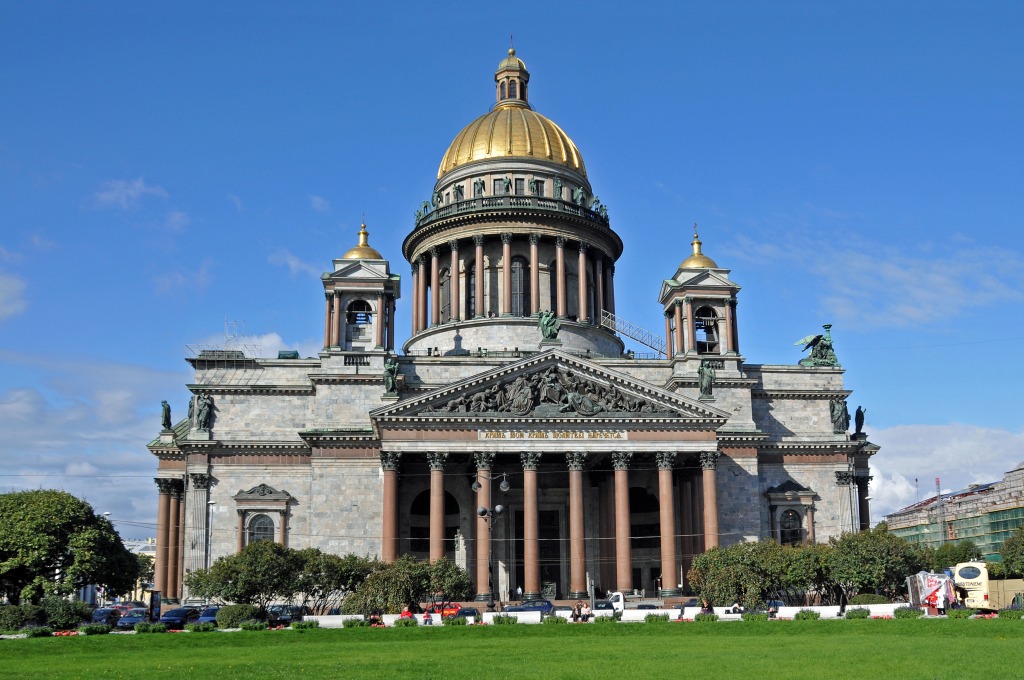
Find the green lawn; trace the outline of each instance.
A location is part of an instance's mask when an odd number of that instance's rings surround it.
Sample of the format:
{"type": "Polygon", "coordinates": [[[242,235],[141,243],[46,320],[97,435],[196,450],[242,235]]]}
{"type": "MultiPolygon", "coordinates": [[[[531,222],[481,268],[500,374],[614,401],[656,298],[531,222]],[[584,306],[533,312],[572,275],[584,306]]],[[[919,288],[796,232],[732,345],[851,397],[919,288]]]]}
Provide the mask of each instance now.
{"type": "Polygon", "coordinates": [[[0,640],[0,678],[211,678],[271,678],[304,676],[326,678],[672,678],[857,678],[861,680],[924,678],[1024,678],[1024,621],[996,620],[897,620],[640,624],[539,626],[437,627],[430,629],[355,629],[188,634],[160,634],[0,640]]]}

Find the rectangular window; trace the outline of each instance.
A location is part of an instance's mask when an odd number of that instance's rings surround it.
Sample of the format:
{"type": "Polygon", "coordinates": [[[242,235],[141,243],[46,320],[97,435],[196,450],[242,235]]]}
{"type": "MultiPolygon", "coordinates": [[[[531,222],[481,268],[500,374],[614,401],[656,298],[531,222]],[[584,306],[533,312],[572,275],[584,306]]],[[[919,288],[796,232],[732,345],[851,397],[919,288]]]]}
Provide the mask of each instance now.
{"type": "Polygon", "coordinates": [[[515,192],[516,195],[521,195],[525,194],[525,180],[522,178],[517,178],[514,180],[515,192]]]}
{"type": "Polygon", "coordinates": [[[505,192],[504,183],[504,179],[494,179],[493,182],[493,188],[492,195],[503,195],[505,192]]]}

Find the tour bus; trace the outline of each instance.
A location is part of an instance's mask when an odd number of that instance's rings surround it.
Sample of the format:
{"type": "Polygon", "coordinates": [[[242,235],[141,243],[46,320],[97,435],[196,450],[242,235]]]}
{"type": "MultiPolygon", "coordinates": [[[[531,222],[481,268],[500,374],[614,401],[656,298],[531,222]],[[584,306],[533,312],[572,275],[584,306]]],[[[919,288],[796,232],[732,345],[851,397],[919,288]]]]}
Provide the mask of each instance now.
{"type": "Polygon", "coordinates": [[[985,561],[958,563],[954,569],[954,582],[962,602],[967,608],[996,611],[1013,605],[1020,606],[1024,597],[1024,579],[990,579],[985,561]]]}

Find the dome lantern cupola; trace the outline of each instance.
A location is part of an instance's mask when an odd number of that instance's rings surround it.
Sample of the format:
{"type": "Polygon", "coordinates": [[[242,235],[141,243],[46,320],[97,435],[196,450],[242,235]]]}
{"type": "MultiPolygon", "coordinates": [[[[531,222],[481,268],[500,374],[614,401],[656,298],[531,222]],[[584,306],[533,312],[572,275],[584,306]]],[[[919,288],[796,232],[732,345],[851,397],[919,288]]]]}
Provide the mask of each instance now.
{"type": "Polygon", "coordinates": [[[699,238],[696,224],[694,224],[694,237],[691,243],[692,249],[692,255],[685,259],[679,266],[680,269],[702,269],[706,268],[715,269],[719,266],[710,258],[702,253],[701,249],[702,243],[699,238]]]}
{"type": "Polygon", "coordinates": [[[508,57],[500,62],[495,74],[496,90],[496,106],[525,106],[529,108],[527,93],[527,86],[530,76],[523,61],[515,56],[515,48],[509,48],[508,57]]]}
{"type": "Polygon", "coordinates": [[[384,260],[383,256],[375,249],[368,244],[368,234],[365,223],[362,223],[358,235],[359,240],[357,245],[346,252],[340,259],[347,260],[363,259],[374,260],[384,260]]]}

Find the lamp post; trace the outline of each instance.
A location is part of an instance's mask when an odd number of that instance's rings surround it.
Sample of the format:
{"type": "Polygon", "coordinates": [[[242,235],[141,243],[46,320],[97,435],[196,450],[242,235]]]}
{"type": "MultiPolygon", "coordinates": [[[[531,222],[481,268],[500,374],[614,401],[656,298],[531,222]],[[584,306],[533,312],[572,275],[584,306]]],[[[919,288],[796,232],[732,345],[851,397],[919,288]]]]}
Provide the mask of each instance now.
{"type": "MultiPolygon", "coordinates": [[[[505,509],[503,505],[497,505],[492,508],[481,506],[477,508],[477,515],[487,523],[488,527],[488,591],[487,612],[495,612],[495,606],[493,594],[493,529],[494,519],[502,514],[505,509]]],[[[503,481],[501,485],[504,485],[503,491],[507,490],[508,485],[507,481],[503,481]]]]}

